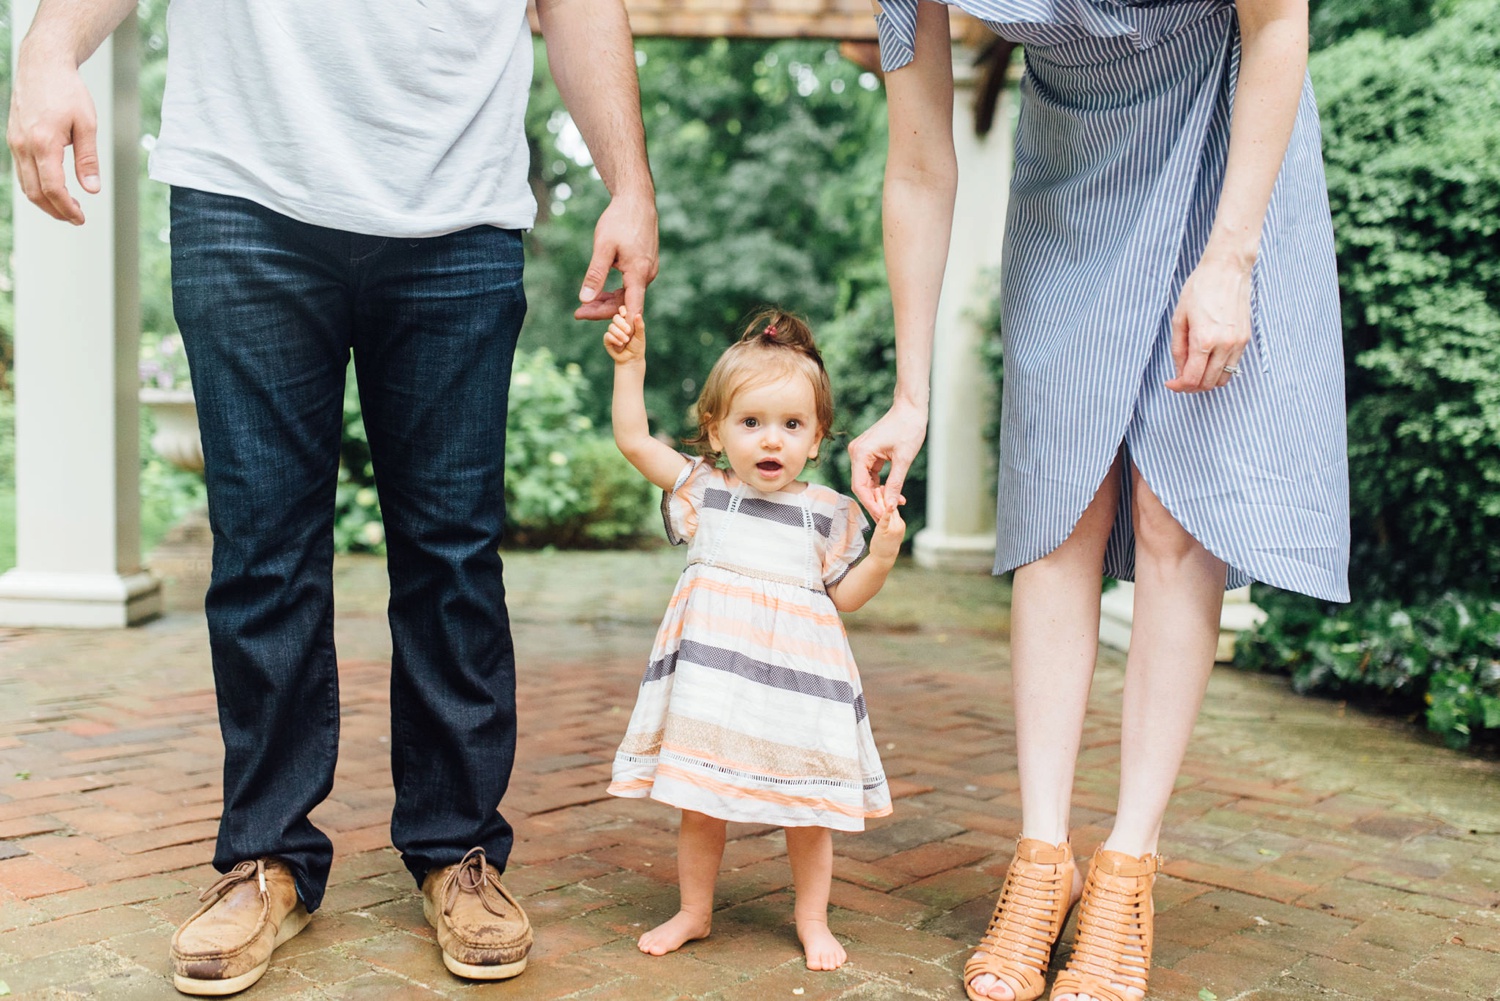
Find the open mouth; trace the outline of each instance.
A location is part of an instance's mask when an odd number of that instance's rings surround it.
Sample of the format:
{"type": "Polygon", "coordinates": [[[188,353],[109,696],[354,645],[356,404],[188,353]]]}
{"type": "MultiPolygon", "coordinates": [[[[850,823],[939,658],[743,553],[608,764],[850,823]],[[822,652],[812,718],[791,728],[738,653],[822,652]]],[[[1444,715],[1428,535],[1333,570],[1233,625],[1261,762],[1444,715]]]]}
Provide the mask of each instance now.
{"type": "Polygon", "coordinates": [[[778,475],[784,466],[781,461],[773,459],[766,459],[757,463],[756,468],[761,471],[763,475],[770,476],[778,475]]]}

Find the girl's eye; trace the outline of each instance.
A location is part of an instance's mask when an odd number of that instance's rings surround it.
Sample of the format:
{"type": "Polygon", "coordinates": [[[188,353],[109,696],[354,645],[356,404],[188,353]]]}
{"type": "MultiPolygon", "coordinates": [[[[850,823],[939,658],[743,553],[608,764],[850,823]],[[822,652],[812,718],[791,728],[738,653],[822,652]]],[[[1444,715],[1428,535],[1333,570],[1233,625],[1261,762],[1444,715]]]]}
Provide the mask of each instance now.
{"type": "Polygon", "coordinates": [[[787,422],[787,428],[790,430],[796,430],[801,427],[801,422],[794,419],[787,422]]]}
{"type": "Polygon", "coordinates": [[[753,417],[746,417],[742,423],[748,428],[753,428],[758,426],[758,420],[753,417]]]}

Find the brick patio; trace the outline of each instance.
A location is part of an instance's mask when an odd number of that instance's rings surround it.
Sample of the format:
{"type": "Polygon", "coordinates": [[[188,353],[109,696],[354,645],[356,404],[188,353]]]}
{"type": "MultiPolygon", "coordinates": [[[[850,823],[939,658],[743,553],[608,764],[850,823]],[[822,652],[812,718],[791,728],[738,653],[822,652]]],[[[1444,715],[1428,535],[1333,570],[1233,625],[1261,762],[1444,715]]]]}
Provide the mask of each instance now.
{"type": "MultiPolygon", "coordinates": [[[[870,608],[848,619],[877,735],[897,798],[896,813],[862,835],[837,837],[834,930],[847,941],[852,962],[838,973],[809,974],[798,959],[783,842],[776,830],[733,825],[713,937],[660,960],[639,955],[632,939],[675,907],[672,811],[604,795],[610,761],[680,554],[521,554],[509,560],[509,578],[521,666],[522,745],[506,808],[519,833],[507,883],[524,898],[538,932],[532,966],[521,979],[501,985],[466,985],[445,973],[408,877],[388,843],[389,790],[383,564],[367,558],[339,562],[338,597],[344,724],[336,790],[315,816],[338,849],[327,900],[307,932],[283,948],[250,999],[657,998],[960,998],[960,966],[988,916],[1019,826],[1007,689],[1004,586],[987,579],[942,577],[904,566],[870,608]]],[[[1154,999],[1480,999],[1500,997],[1500,764],[1445,751],[1400,721],[1381,720],[1289,694],[1280,680],[1219,670],[1164,832],[1167,873],[1159,882],[1154,999]]],[[[0,978],[15,997],[136,999],[177,998],[165,975],[167,938],[207,882],[218,803],[219,746],[203,622],[190,586],[177,587],[169,616],[142,629],[100,633],[0,632],[0,978]]],[[[1074,843],[1084,855],[1102,839],[1113,804],[1121,659],[1102,657],[1079,772],[1074,843]]]]}

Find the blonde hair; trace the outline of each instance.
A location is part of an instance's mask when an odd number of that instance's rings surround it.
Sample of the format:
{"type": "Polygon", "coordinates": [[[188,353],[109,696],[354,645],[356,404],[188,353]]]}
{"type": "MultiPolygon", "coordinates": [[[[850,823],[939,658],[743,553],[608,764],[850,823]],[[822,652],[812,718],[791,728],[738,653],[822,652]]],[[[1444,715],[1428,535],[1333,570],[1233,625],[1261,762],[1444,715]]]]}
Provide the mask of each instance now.
{"type": "Polygon", "coordinates": [[[696,405],[697,433],[684,441],[715,462],[721,457],[711,444],[710,430],[729,413],[735,393],[746,387],[782,376],[802,374],[813,387],[819,443],[832,437],[834,406],[830,381],[809,327],[802,318],[778,309],[766,309],[755,315],[749,322],[739,340],[723,353],[708,374],[696,405]]]}

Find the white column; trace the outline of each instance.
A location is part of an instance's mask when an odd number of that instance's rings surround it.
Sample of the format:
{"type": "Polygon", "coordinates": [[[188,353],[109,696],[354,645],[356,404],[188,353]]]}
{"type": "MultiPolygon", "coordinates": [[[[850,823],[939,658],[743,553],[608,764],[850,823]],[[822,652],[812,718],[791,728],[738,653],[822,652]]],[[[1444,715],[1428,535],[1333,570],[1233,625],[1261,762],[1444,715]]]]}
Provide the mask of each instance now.
{"type": "MultiPolygon", "coordinates": [[[[79,194],[89,221],[81,229],[48,217],[14,188],[17,567],[0,577],[0,626],[119,627],[159,614],[161,604],[159,582],[141,565],[137,380],[139,325],[137,186],[139,182],[138,31],[133,14],[83,67],[83,77],[97,105],[103,189],[99,195],[79,194]]],[[[16,47],[40,0],[15,0],[11,8],[16,47]]]]}
{"type": "Polygon", "coordinates": [[[972,102],[974,79],[971,54],[961,47],[955,50],[954,138],[959,172],[953,231],[936,324],[928,439],[927,525],[914,539],[914,554],[918,564],[937,569],[988,572],[993,565],[995,546],[995,470],[993,449],[984,434],[995,391],[981,356],[983,341],[991,332],[983,318],[993,316],[1011,171],[1013,138],[1010,126],[1009,97],[1003,95],[991,133],[982,139],[974,133],[972,102]]]}

